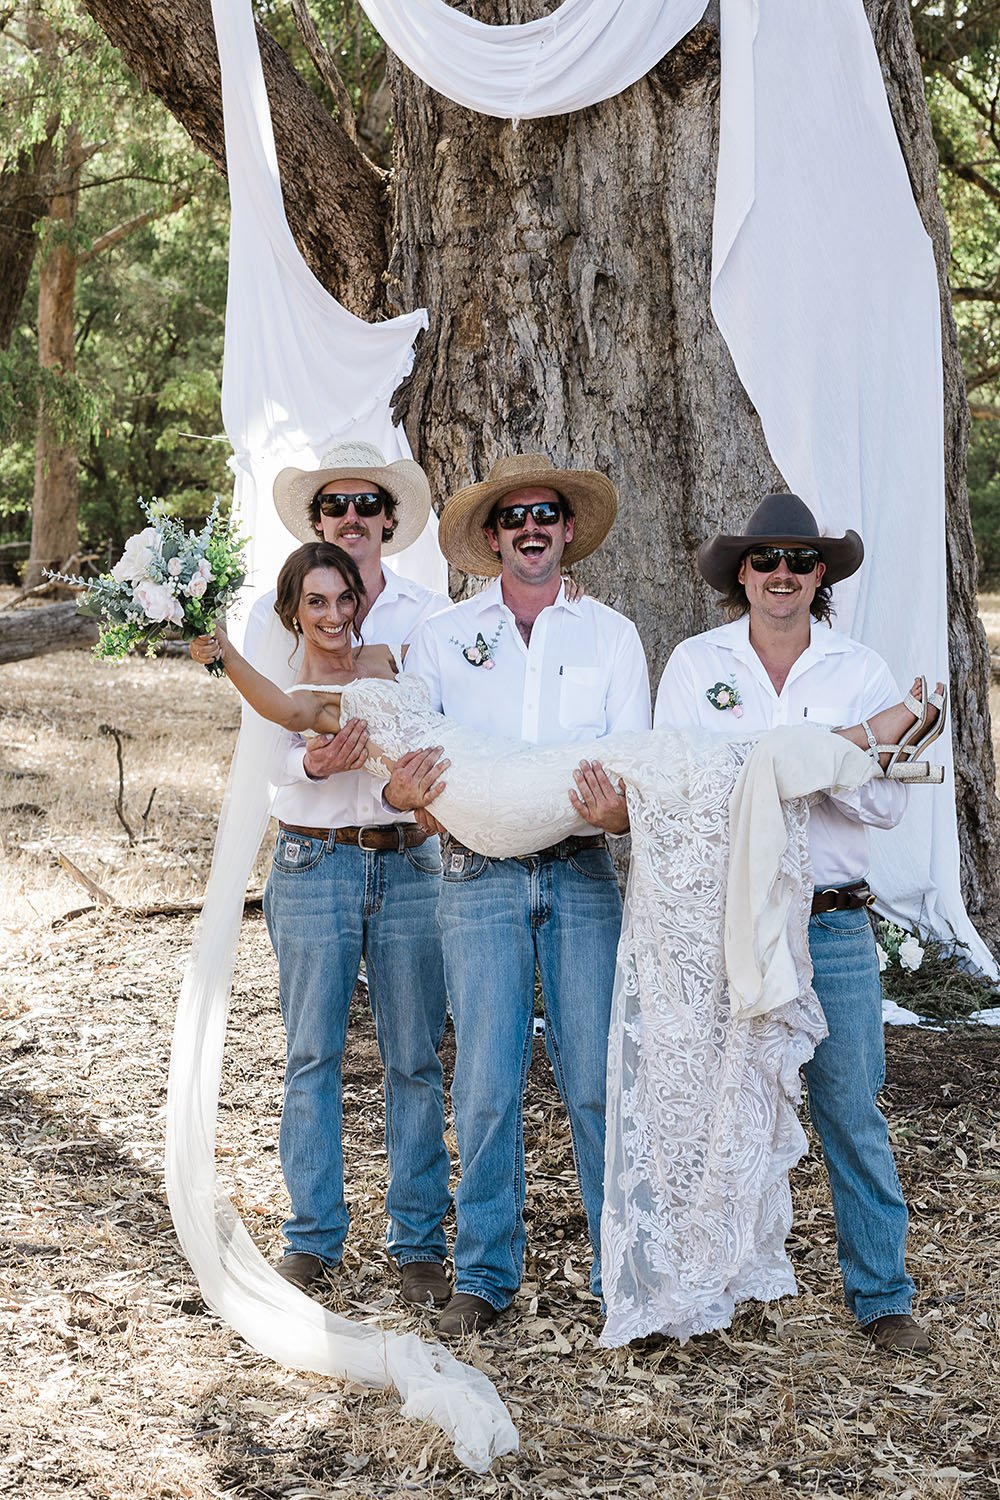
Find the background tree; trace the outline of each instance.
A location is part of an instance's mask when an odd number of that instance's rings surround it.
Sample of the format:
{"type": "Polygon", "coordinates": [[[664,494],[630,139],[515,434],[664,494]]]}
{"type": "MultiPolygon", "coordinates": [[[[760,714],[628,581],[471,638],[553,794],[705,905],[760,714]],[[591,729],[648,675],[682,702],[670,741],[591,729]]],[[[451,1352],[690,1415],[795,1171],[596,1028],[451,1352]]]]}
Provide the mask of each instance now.
{"type": "MultiPolygon", "coordinates": [[[[623,506],[613,542],[583,570],[589,587],[636,618],[655,674],[675,640],[716,621],[713,603],[691,563],[700,538],[737,518],[762,491],[780,483],[756,419],[709,313],[709,265],[719,94],[718,20],[711,4],[703,22],[651,73],[618,98],[571,116],[512,125],[469,113],[434,94],[404,68],[389,62],[395,129],[392,179],[367,156],[345,118],[335,118],[267,31],[260,36],[290,225],[313,268],[335,295],[366,318],[425,304],[433,320],[397,409],[439,495],[475,474],[513,444],[608,469],[619,486],[623,506]]],[[[995,939],[998,876],[991,850],[999,830],[988,722],[988,659],[976,609],[974,558],[964,474],[968,406],[947,290],[948,236],[937,192],[937,164],[907,0],[866,0],[919,210],[935,244],[941,284],[945,353],[948,564],[951,661],[957,701],[955,745],[964,891],[970,912],[995,939]]],[[[207,0],[85,0],[88,9],[145,84],[155,90],[212,160],[224,165],[218,70],[207,0]]],[[[525,21],[551,9],[551,0],[476,0],[464,8],[487,22],[525,21]]]]}
{"type": "Polygon", "coordinates": [[[78,509],[82,501],[89,536],[116,536],[137,495],[173,492],[172,500],[182,506],[197,493],[196,509],[206,507],[206,489],[225,487],[224,446],[186,440],[191,462],[180,486],[170,422],[189,432],[219,434],[218,381],[223,325],[225,234],[224,189],[158,102],[141,92],[97,27],[68,0],[33,2],[8,13],[2,43],[0,135],[7,135],[7,200],[13,206],[18,168],[42,162],[32,182],[34,196],[18,220],[4,220],[0,178],[0,282],[13,272],[26,296],[19,307],[5,303],[10,332],[4,359],[0,428],[7,442],[0,464],[0,510],[8,539],[32,532],[26,584],[37,583],[45,566],[62,565],[79,550],[78,509]],[[183,226],[200,251],[181,265],[165,218],[186,206],[183,226]],[[208,199],[208,214],[193,202],[208,199]]]}
{"type": "Polygon", "coordinates": [[[983,586],[1000,587],[1000,159],[1000,0],[913,0],[915,34],[924,69],[931,119],[940,158],[940,187],[951,231],[950,283],[970,406],[969,497],[983,586]]]}

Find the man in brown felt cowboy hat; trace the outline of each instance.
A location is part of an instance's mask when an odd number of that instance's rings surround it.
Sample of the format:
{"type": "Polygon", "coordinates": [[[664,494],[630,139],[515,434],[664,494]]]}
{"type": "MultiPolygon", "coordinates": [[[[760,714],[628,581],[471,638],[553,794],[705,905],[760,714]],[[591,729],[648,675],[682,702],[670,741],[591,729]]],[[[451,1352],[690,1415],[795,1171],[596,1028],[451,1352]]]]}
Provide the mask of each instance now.
{"type": "MultiPolygon", "coordinates": [[[[830,1032],[805,1067],[811,1118],[821,1140],[833,1197],[839,1257],[847,1305],[877,1346],[895,1352],[924,1353],[930,1340],[911,1316],[914,1285],[905,1268],[907,1213],[877,1096],[885,1072],[880,971],[869,916],[868,827],[894,827],[905,809],[905,786],[877,778],[851,796],[821,798],[810,811],[810,848],[816,887],[808,933],[816,989],[830,1032]]],[[[797,495],[769,494],[751,515],[742,535],[720,535],[702,545],[697,558],[701,574],[723,597],[730,622],[681,643],[672,654],[657,689],[655,727],[703,729],[751,738],[779,724],[857,725],[901,697],[886,665],[874,652],[830,628],[831,586],[856,572],[865,556],[861,537],[850,529],[841,537],[822,536],[811,511],[797,495]]],[[[930,705],[916,705],[927,718],[930,705]]]]}
{"type": "MultiPolygon", "coordinates": [[[[592,1290],[600,1295],[599,1251],[603,1180],[606,1051],[621,902],[604,833],[626,832],[629,820],[622,792],[597,763],[582,763],[566,793],[581,818],[579,834],[522,859],[491,859],[445,836],[439,917],[457,1048],[452,1095],[463,1175],[456,1193],[455,1294],[439,1320],[442,1333],[453,1335],[488,1326],[510,1302],[520,1285],[525,1244],[522,1103],[531,1048],[536,965],[541,973],[549,1054],[570,1118],[576,1163],[593,1246],[592,1290]]],[[[617,501],[612,482],[595,471],[557,469],[541,454],[501,458],[486,477],[447,500],[438,531],[443,553],[456,568],[495,580],[483,592],[433,617],[415,634],[406,666],[429,683],[433,706],[471,727],[540,744],[586,740],[621,729],[642,730],[649,722],[648,678],[643,649],[633,623],[591,598],[567,599],[559,567],[595,552],[614,523],[617,501]]],[[[408,806],[423,804],[438,770],[429,765],[408,806]]]]}
{"type": "MultiPolygon", "coordinates": [[[[445,1303],[452,1291],[443,1266],[450,1160],[444,1143],[443,1078],[437,1051],[445,1022],[445,993],[436,911],[441,867],[437,839],[417,827],[411,815],[387,810],[378,783],[361,770],[367,754],[367,725],[351,719],[336,736],[287,737],[272,810],[280,825],[265,900],[265,913],[279,965],[282,1013],[287,1035],[287,1063],[279,1149],[292,1209],[283,1230],[289,1247],[277,1270],[304,1291],[323,1291],[327,1272],[339,1263],[348,1226],[341,1143],[341,1065],[348,1010],[363,955],[386,1075],[387,1246],[399,1267],[401,1295],[413,1304],[445,1303]]],[[[285,526],[300,543],[330,542],[353,558],[365,589],[356,616],[368,644],[386,644],[398,655],[424,617],[448,605],[446,598],[393,572],[382,560],[419,537],[431,509],[430,489],[424,472],[412,459],[389,462],[370,444],[352,440],[332,446],[317,469],[285,468],[274,482],[274,504],[285,526]]],[[[276,599],[273,591],[255,604],[248,623],[246,654],[252,662],[276,599]]],[[[280,644],[282,661],[296,645],[290,638],[280,644]]]]}

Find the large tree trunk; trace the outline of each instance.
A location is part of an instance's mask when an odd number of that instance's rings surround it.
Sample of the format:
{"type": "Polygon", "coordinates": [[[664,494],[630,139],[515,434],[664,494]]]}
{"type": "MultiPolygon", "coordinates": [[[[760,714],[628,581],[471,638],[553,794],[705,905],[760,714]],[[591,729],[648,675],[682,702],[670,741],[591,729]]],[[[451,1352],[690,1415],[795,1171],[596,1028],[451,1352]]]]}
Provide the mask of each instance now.
{"type": "MultiPolygon", "coordinates": [[[[709,310],[709,268],[718,120],[718,22],[711,5],[704,22],[649,75],[621,96],[580,114],[517,126],[471,114],[436,95],[397,64],[392,74],[398,147],[389,289],[398,308],[427,305],[432,321],[398,408],[438,495],[484,472],[493,458],[515,447],[604,468],[621,489],[621,518],[609,543],[580,570],[588,588],[636,618],[655,675],[676,639],[716,622],[714,603],[692,566],[695,547],[718,523],[738,520],[779,477],[709,310]]],[[[965,418],[953,327],[945,310],[949,567],[952,665],[958,688],[955,741],[964,888],[970,911],[987,938],[997,941],[1000,879],[989,851],[1000,831],[986,713],[988,658],[976,615],[973,552],[963,480],[965,418]]],[[[87,7],[138,71],[218,160],[221,132],[212,89],[214,56],[204,0],[85,0],[87,7]]],[[[947,309],[946,236],[936,193],[936,166],[906,0],[866,0],[920,207],[938,249],[943,308],[947,309]]],[[[287,171],[301,83],[264,50],[290,220],[314,217],[333,242],[350,241],[367,221],[363,195],[344,213],[333,205],[350,201],[349,171],[363,194],[366,179],[348,150],[321,163],[308,146],[308,177],[287,171]]],[[[522,21],[552,10],[554,0],[473,0],[461,7],[485,21],[522,21]]],[[[367,316],[382,307],[374,294],[350,304],[367,316]]]]}
{"type": "MultiPolygon", "coordinates": [[[[77,254],[74,239],[83,158],[76,130],[68,131],[57,189],[52,200],[48,222],[48,240],[41,258],[38,282],[38,358],[41,371],[56,377],[73,375],[75,368],[75,297],[77,273],[77,254]]],[[[41,583],[46,569],[60,570],[78,551],[78,446],[75,436],[65,436],[52,402],[43,389],[39,399],[36,437],[31,546],[24,582],[29,589],[41,583]]]]}

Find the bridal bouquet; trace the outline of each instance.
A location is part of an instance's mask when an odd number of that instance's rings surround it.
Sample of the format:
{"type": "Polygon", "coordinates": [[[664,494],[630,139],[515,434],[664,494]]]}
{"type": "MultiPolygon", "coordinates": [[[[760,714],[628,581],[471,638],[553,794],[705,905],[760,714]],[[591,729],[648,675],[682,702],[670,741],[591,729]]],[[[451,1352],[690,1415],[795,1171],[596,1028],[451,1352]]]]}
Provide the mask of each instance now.
{"type": "MultiPolygon", "coordinates": [[[[100,634],[93,653],[99,658],[120,659],[135,648],[143,647],[150,656],[157,642],[176,631],[184,641],[210,632],[245,580],[244,549],[246,538],[238,534],[232,515],[221,515],[218,498],[200,532],[186,531],[180,521],[152,505],[139,503],[150,525],[128,539],[122,556],[109,573],[92,580],[50,573],[49,577],[87,590],[78,606],[81,612],[100,621],[100,634]]],[[[208,670],[219,676],[223,665],[218,661],[208,665],[208,670]]]]}

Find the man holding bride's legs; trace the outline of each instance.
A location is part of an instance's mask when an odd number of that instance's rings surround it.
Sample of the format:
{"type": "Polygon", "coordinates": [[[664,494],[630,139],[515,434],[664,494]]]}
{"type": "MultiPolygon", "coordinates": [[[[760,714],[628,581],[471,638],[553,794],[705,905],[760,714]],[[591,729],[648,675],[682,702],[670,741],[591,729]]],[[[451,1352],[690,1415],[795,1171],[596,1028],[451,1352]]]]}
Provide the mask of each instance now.
{"type": "MultiPolygon", "coordinates": [[[[523,1097],[532,1048],[535,973],[540,972],[545,1005],[547,1046],[570,1123],[575,1160],[593,1248],[592,1291],[600,1296],[599,1246],[603,1185],[606,1052],[621,902],[604,834],[628,831],[625,798],[596,762],[582,765],[567,793],[581,817],[580,833],[525,858],[492,859],[445,837],[439,914],[447,984],[456,1033],[456,1063],[452,1094],[463,1175],[456,1193],[455,1293],[441,1317],[440,1331],[451,1336],[487,1327],[511,1301],[521,1281],[525,1243],[524,1202],[523,1097]]],[[[430,684],[432,706],[475,729],[540,744],[580,741],[649,725],[649,688],[644,653],[633,623],[592,599],[567,600],[559,568],[595,551],[613,524],[617,497],[607,477],[590,471],[558,471],[540,454],[498,461],[487,478],[448,499],[438,537],[448,561],[469,574],[497,579],[480,594],[430,618],[414,636],[406,666],[430,684]]]]}
{"type": "MultiPolygon", "coordinates": [[[[811,1118],[821,1140],[833,1198],[838,1251],[847,1305],[877,1346],[894,1352],[923,1353],[930,1347],[928,1337],[910,1315],[914,1285],[905,1268],[907,1212],[889,1143],[887,1126],[875,1100],[885,1069],[881,986],[874,938],[868,916],[868,826],[892,828],[904,813],[907,792],[900,782],[876,778],[851,795],[821,797],[810,809],[810,851],[816,888],[808,932],[815,987],[830,1032],[805,1068],[811,1118]]],[[[812,513],[796,495],[768,495],[750,518],[743,536],[719,536],[701,546],[697,559],[702,576],[722,595],[730,622],[681,643],[670,658],[657,690],[655,727],[666,729],[700,729],[750,738],[776,726],[812,722],[820,729],[860,724],[901,697],[886,664],[873,651],[830,628],[830,586],[856,572],[864,557],[861,537],[849,530],[843,538],[821,536],[812,513]]]]}

